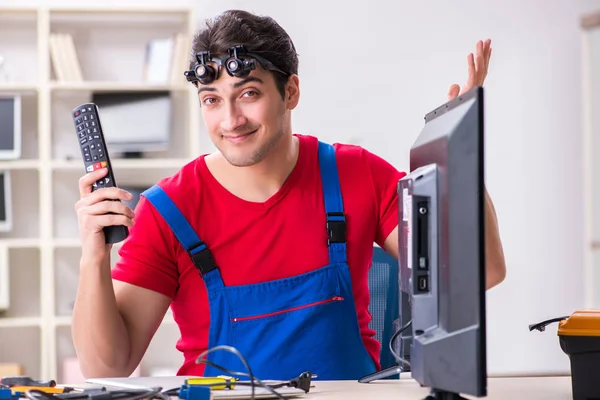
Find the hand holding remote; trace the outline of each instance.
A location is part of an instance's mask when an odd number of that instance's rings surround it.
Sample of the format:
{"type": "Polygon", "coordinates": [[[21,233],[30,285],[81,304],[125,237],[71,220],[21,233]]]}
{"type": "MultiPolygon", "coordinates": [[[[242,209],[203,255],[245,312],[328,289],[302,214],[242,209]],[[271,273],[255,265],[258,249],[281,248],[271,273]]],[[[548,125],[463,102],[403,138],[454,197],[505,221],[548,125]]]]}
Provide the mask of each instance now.
{"type": "Polygon", "coordinates": [[[100,237],[104,236],[104,244],[112,244],[124,240],[128,235],[128,226],[132,225],[133,211],[118,200],[131,200],[131,195],[117,187],[102,130],[97,106],[92,103],[85,103],[73,109],[72,116],[85,168],[86,174],[80,179],[79,188],[81,200],[77,202],[76,207],[79,223],[79,228],[84,247],[88,244],[97,251],[100,244],[100,237]]]}
{"type": "Polygon", "coordinates": [[[109,187],[93,190],[93,184],[107,175],[108,169],[104,168],[86,174],[79,179],[80,200],[74,205],[77,212],[79,229],[83,252],[82,256],[89,258],[94,258],[94,261],[100,261],[110,252],[110,244],[114,243],[115,238],[125,238],[121,232],[127,232],[127,228],[133,225],[134,212],[129,207],[120,201],[114,200],[129,200],[133,197],[128,191],[115,187],[109,187]],[[106,234],[107,229],[114,229],[111,237],[106,234]]]}

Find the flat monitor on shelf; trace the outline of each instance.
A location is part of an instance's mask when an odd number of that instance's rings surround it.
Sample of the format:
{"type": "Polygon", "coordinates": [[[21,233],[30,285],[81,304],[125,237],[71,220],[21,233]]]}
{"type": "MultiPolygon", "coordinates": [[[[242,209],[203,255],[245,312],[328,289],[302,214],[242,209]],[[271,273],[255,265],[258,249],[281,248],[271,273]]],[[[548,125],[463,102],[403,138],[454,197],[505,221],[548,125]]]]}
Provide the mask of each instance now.
{"type": "Polygon", "coordinates": [[[10,170],[0,170],[0,232],[7,232],[11,231],[13,227],[12,208],[12,200],[11,179],[10,170]]]}
{"type": "Polygon", "coordinates": [[[22,127],[21,123],[22,119],[22,115],[21,96],[17,94],[0,94],[0,160],[13,160],[21,157],[22,127]]]}
{"type": "Polygon", "coordinates": [[[423,386],[431,389],[430,399],[460,399],[462,394],[481,397],[487,396],[484,213],[484,127],[483,88],[477,87],[425,115],[425,125],[410,151],[410,174],[400,180],[398,185],[400,221],[399,238],[399,283],[401,291],[409,294],[412,336],[410,354],[411,376],[423,386]]]}
{"type": "Polygon", "coordinates": [[[97,92],[92,95],[92,102],[98,106],[100,122],[103,130],[108,150],[113,157],[123,156],[127,158],[141,158],[145,152],[167,151],[171,142],[172,118],[172,99],[169,91],[137,91],[135,92],[97,92]]]}

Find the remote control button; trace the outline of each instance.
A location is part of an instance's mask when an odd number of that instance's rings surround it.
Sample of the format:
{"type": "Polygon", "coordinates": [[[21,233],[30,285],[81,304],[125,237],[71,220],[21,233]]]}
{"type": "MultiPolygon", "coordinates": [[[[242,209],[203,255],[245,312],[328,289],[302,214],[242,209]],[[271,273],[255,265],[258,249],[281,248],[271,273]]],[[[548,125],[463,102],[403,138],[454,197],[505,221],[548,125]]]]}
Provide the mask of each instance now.
{"type": "Polygon", "coordinates": [[[101,138],[100,137],[99,135],[95,135],[94,134],[93,139],[97,140],[101,138]]]}
{"type": "Polygon", "coordinates": [[[87,109],[90,113],[92,111],[92,107],[88,106],[87,109]]]}
{"type": "Polygon", "coordinates": [[[78,125],[80,126],[77,126],[78,131],[83,131],[83,129],[84,129],[82,125],[78,125]]]}
{"type": "Polygon", "coordinates": [[[80,110],[82,112],[80,113],[85,113],[86,112],[86,108],[85,107],[80,110]]]}
{"type": "Polygon", "coordinates": [[[89,114],[89,119],[92,120],[96,119],[95,118],[93,114],[91,114],[90,116],[89,114]]]}
{"type": "Polygon", "coordinates": [[[75,122],[78,126],[82,121],[82,118],[77,118],[75,122]]]}
{"type": "Polygon", "coordinates": [[[103,161],[99,164],[101,164],[102,168],[107,167],[107,162],[105,161],[103,161]]]}
{"type": "Polygon", "coordinates": [[[88,116],[86,115],[83,116],[83,121],[87,121],[88,120],[88,116]]]}
{"type": "Polygon", "coordinates": [[[94,167],[93,165],[89,165],[86,167],[86,171],[88,172],[92,172],[94,171],[94,167]]]}
{"type": "Polygon", "coordinates": [[[91,125],[92,127],[96,126],[95,122],[93,121],[92,120],[91,125]]]}
{"type": "Polygon", "coordinates": [[[78,135],[80,139],[85,137],[86,136],[85,132],[79,132],[79,133],[78,135]]]}
{"type": "Polygon", "coordinates": [[[93,156],[93,161],[98,161],[99,159],[100,158],[96,155],[93,156]]]}
{"type": "Polygon", "coordinates": [[[74,113],[74,117],[78,117],[80,114],[79,110],[76,110],[74,113]]]}
{"type": "Polygon", "coordinates": [[[91,149],[89,150],[93,150],[97,147],[96,146],[95,144],[90,144],[89,148],[91,149]]]}
{"type": "Polygon", "coordinates": [[[80,139],[80,144],[82,144],[82,145],[86,143],[87,142],[87,138],[86,137],[82,137],[84,138],[80,139]]]}

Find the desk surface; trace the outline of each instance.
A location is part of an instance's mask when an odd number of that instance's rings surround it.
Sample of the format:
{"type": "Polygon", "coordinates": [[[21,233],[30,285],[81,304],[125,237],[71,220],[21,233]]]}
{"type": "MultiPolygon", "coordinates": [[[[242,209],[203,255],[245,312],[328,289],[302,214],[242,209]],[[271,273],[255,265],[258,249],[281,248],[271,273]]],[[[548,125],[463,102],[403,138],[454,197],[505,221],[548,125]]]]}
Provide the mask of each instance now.
{"type": "MultiPolygon", "coordinates": [[[[366,384],[353,381],[314,381],[315,386],[308,395],[300,398],[308,400],[385,400],[421,400],[429,394],[428,390],[419,386],[415,381],[409,378],[403,378],[399,380],[381,380],[366,384]]],[[[481,399],[492,400],[523,399],[572,400],[571,381],[570,377],[560,377],[534,377],[502,378],[498,377],[488,378],[488,396],[481,399]]],[[[469,399],[476,399],[475,397],[463,396],[469,399]]]]}

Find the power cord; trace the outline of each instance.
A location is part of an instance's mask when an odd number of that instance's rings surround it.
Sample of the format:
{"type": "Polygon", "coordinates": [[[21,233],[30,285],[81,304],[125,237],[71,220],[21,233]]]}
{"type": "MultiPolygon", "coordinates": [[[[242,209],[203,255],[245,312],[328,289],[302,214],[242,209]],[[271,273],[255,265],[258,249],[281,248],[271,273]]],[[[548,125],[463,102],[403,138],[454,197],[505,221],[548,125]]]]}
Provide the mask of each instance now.
{"type": "Polygon", "coordinates": [[[395,333],[394,334],[390,339],[389,344],[389,348],[391,352],[392,356],[393,355],[397,362],[402,363],[410,367],[410,362],[397,354],[396,353],[393,347],[393,344],[396,339],[407,329],[411,326],[412,322],[412,320],[410,320],[395,333]]]}
{"type": "Polygon", "coordinates": [[[563,320],[565,320],[569,318],[569,316],[561,316],[563,317],[559,317],[553,318],[533,324],[529,324],[529,329],[530,331],[537,330],[541,332],[545,330],[546,326],[552,323],[559,322],[563,320]]]}
{"type": "MultiPolygon", "coordinates": [[[[255,386],[263,388],[280,399],[286,399],[274,389],[287,386],[288,387],[295,387],[301,389],[307,393],[310,391],[311,379],[316,376],[308,372],[304,372],[298,377],[288,381],[274,382],[266,384],[254,376],[249,364],[243,355],[235,347],[224,345],[220,345],[212,348],[199,355],[196,361],[197,364],[205,364],[218,369],[229,375],[245,377],[249,378],[249,382],[234,381],[231,386],[251,386],[251,399],[255,399],[255,386]],[[227,351],[236,355],[240,360],[248,372],[241,372],[233,371],[207,360],[204,357],[211,353],[220,350],[227,351]]],[[[205,386],[224,386],[220,381],[219,383],[209,384],[205,386]]]]}

